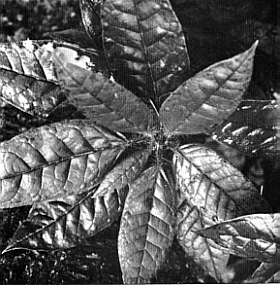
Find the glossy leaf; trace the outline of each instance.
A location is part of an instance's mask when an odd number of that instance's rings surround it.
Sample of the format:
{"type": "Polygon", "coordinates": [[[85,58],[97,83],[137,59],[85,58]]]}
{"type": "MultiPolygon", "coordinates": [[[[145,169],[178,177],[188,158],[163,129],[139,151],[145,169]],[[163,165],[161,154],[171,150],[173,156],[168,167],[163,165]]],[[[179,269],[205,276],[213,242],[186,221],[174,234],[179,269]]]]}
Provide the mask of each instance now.
{"type": "Polygon", "coordinates": [[[243,282],[246,283],[255,283],[253,284],[260,283],[279,283],[280,281],[279,275],[280,271],[279,264],[267,263],[261,263],[261,264],[255,271],[252,275],[252,276],[248,278],[243,282]],[[278,279],[276,279],[277,277],[278,275],[278,279]]]}
{"type": "Polygon", "coordinates": [[[123,279],[125,283],[149,283],[163,262],[167,250],[171,245],[173,240],[174,208],[174,192],[163,169],[157,169],[153,166],[144,171],[141,175],[131,186],[126,200],[121,222],[118,243],[118,249],[121,267],[123,275],[123,279]]]}
{"type": "Polygon", "coordinates": [[[217,63],[200,72],[177,88],[164,103],[160,111],[160,117],[167,132],[174,134],[188,134],[209,133],[211,128],[222,123],[226,119],[233,113],[241,101],[244,93],[250,81],[253,67],[253,59],[257,43],[257,41],[250,49],[238,55],[226,60],[217,63]]]}
{"type": "Polygon", "coordinates": [[[117,0],[108,0],[103,3],[101,16],[102,20],[104,42],[104,46],[109,63],[112,68],[116,80],[141,97],[150,98],[158,105],[158,98],[167,94],[172,91],[185,80],[189,72],[189,61],[185,41],[180,24],[168,0],[157,1],[153,0],[127,0],[123,1],[117,0]],[[123,69],[122,73],[118,72],[123,69]]]}
{"type": "Polygon", "coordinates": [[[270,154],[280,152],[280,142],[277,138],[277,126],[279,123],[279,106],[275,100],[264,100],[260,101],[256,100],[246,100],[241,102],[241,103],[235,112],[221,125],[216,129],[212,136],[213,139],[228,145],[247,155],[250,155],[259,152],[270,154]]]}
{"type": "Polygon", "coordinates": [[[117,83],[112,78],[108,78],[99,73],[94,73],[86,68],[86,65],[82,68],[79,60],[66,54],[65,52],[72,53],[72,50],[61,49],[57,48],[56,58],[58,75],[62,84],[69,92],[68,99],[89,119],[115,131],[143,133],[149,132],[154,119],[152,111],[137,97],[132,93],[117,83]]]}
{"type": "Polygon", "coordinates": [[[228,249],[231,253],[243,257],[257,259],[264,262],[270,262],[279,263],[280,259],[280,223],[279,225],[280,214],[276,213],[277,214],[258,214],[245,216],[223,222],[206,229],[201,232],[203,236],[213,239],[218,244],[223,247],[228,249]]]}
{"type": "Polygon", "coordinates": [[[122,138],[110,133],[102,127],[98,127],[90,122],[77,120],[49,125],[34,129],[13,138],[9,141],[1,143],[0,148],[0,207],[4,208],[11,207],[21,206],[65,196],[85,191],[90,184],[95,183],[97,178],[105,174],[111,168],[112,164],[116,158],[123,150],[126,143],[122,138]]]}
{"type": "Polygon", "coordinates": [[[269,211],[271,209],[258,193],[252,184],[236,169],[211,149],[200,145],[186,145],[179,148],[174,155],[174,169],[179,189],[179,199],[178,203],[179,213],[177,219],[177,239],[188,255],[189,255],[218,281],[219,281],[227,261],[229,254],[224,252],[216,245],[212,242],[197,235],[199,230],[211,225],[216,221],[221,221],[235,217],[246,213],[263,212],[269,211]]]}
{"type": "Polygon", "coordinates": [[[97,67],[102,69],[102,64],[97,60],[98,54],[96,51],[88,49],[88,50],[83,49],[76,45],[68,43],[47,41],[32,41],[28,40],[20,43],[4,43],[0,44],[0,83],[1,97],[3,100],[25,112],[35,115],[47,116],[59,106],[66,98],[59,85],[54,66],[53,55],[56,45],[68,47],[77,53],[82,54],[86,54],[87,62],[96,62],[97,67]]]}
{"type": "Polygon", "coordinates": [[[149,156],[149,151],[138,151],[120,163],[107,173],[100,185],[92,188],[88,191],[83,193],[64,197],[59,197],[52,201],[35,204],[31,210],[27,219],[18,229],[9,245],[6,249],[6,252],[19,247],[41,249],[63,249],[75,246],[109,226],[118,218],[122,211],[125,198],[127,194],[127,188],[138,176],[144,167],[149,156]]]}

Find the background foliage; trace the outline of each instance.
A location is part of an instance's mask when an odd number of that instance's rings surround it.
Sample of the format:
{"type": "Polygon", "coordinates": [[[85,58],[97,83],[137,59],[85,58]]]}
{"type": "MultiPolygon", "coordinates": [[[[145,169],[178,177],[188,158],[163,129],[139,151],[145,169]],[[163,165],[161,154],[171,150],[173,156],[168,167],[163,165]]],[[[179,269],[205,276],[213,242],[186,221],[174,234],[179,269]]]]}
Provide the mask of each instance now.
{"type": "MultiPolygon", "coordinates": [[[[255,69],[252,83],[246,96],[247,98],[272,99],[275,93],[279,91],[279,76],[277,66],[279,59],[279,52],[276,44],[279,39],[279,25],[277,25],[277,2],[272,0],[268,1],[255,0],[252,8],[246,10],[249,0],[239,7],[240,1],[236,0],[226,1],[227,9],[218,4],[219,0],[211,1],[196,0],[198,1],[174,0],[172,3],[177,14],[182,23],[187,40],[192,66],[192,74],[213,63],[233,55],[247,48],[255,38],[262,38],[255,60],[255,69]],[[206,2],[212,4],[207,6],[206,2]]],[[[97,246],[94,251],[85,245],[69,251],[44,253],[35,251],[29,252],[23,251],[19,254],[10,253],[0,259],[0,283],[4,284],[27,283],[25,284],[44,283],[54,284],[61,283],[122,283],[116,249],[116,241],[118,226],[117,221],[112,227],[94,237],[94,241],[97,246]],[[78,260],[82,266],[77,266],[78,260]]],[[[81,27],[78,0],[2,0],[0,4],[0,42],[30,39],[41,39],[47,32],[52,31],[81,27]]],[[[246,157],[227,147],[221,147],[217,150],[228,158],[233,164],[247,175],[258,188],[262,189],[264,197],[269,201],[275,212],[280,211],[280,196],[279,191],[280,165],[272,157],[246,157]]],[[[197,283],[214,282],[180,252],[175,244],[170,252],[168,259],[164,267],[158,275],[157,283],[197,283]]],[[[1,141],[6,140],[30,128],[48,123],[46,119],[32,117],[2,102],[0,111],[1,141]]],[[[4,249],[19,224],[28,214],[29,206],[15,209],[1,210],[0,218],[0,250],[4,249]]],[[[248,262],[248,270],[253,270],[257,266],[257,262],[248,262]]]]}

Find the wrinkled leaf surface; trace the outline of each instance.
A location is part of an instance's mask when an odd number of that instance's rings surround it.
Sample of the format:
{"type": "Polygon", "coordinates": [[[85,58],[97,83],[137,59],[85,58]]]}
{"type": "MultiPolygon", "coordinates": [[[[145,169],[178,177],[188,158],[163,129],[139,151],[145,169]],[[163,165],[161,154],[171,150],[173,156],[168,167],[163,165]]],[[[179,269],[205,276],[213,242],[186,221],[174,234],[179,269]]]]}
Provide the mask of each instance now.
{"type": "Polygon", "coordinates": [[[112,68],[117,81],[121,83],[141,97],[154,99],[154,103],[158,104],[158,98],[165,95],[173,90],[186,79],[189,72],[189,61],[185,41],[180,24],[168,0],[157,1],[143,0],[139,1],[135,0],[127,0],[123,1],[115,0],[108,0],[103,2],[102,13],[102,19],[104,42],[104,46],[109,63],[112,68]]]}
{"type": "Polygon", "coordinates": [[[127,194],[127,186],[131,184],[137,177],[140,173],[145,165],[149,156],[149,151],[138,151],[117,165],[106,175],[101,183],[98,187],[94,187],[88,191],[80,194],[66,196],[52,201],[35,204],[31,210],[27,219],[18,229],[6,250],[7,251],[20,247],[42,249],[63,249],[75,246],[104,229],[113,223],[121,213],[123,208],[125,198],[127,194]]]}
{"type": "Polygon", "coordinates": [[[174,193],[163,169],[156,169],[156,167],[149,167],[131,186],[126,200],[121,222],[118,243],[118,249],[121,267],[123,275],[123,279],[125,283],[149,283],[163,262],[167,250],[171,245],[173,240],[174,208],[174,193]]]}
{"type": "Polygon", "coordinates": [[[148,132],[155,118],[152,112],[147,105],[127,89],[115,82],[113,78],[108,78],[100,73],[95,73],[85,68],[80,67],[79,61],[74,58],[66,57],[65,49],[61,50],[58,47],[56,55],[58,75],[62,84],[69,92],[68,99],[89,119],[115,131],[143,133],[148,132]]]}
{"type": "Polygon", "coordinates": [[[250,213],[260,211],[269,211],[269,207],[261,197],[251,183],[236,169],[211,149],[198,145],[186,145],[179,148],[174,155],[174,170],[176,175],[179,188],[178,213],[177,220],[177,239],[188,255],[190,256],[218,281],[220,281],[221,275],[228,260],[229,254],[224,251],[208,239],[201,238],[198,233],[199,230],[209,226],[218,220],[224,220],[232,218],[245,213],[250,213]]]}
{"type": "Polygon", "coordinates": [[[174,134],[186,134],[209,133],[210,128],[220,124],[233,113],[241,101],[244,93],[250,81],[253,67],[253,59],[257,45],[257,41],[250,49],[238,55],[226,60],[217,63],[200,72],[177,88],[164,103],[160,111],[160,117],[167,132],[174,134]]]}
{"type": "Polygon", "coordinates": [[[31,130],[15,137],[8,141],[1,143],[0,148],[0,206],[3,208],[21,206],[65,196],[76,193],[86,191],[90,183],[95,183],[96,179],[108,171],[115,159],[123,150],[125,143],[123,139],[87,121],[78,120],[60,123],[56,123],[31,130]]]}
{"type": "Polygon", "coordinates": [[[264,262],[269,262],[280,263],[280,226],[279,222],[280,218],[280,214],[276,213],[277,214],[258,214],[241,217],[223,222],[202,231],[203,236],[213,239],[218,244],[223,247],[228,249],[233,254],[243,257],[257,259],[264,262]]]}

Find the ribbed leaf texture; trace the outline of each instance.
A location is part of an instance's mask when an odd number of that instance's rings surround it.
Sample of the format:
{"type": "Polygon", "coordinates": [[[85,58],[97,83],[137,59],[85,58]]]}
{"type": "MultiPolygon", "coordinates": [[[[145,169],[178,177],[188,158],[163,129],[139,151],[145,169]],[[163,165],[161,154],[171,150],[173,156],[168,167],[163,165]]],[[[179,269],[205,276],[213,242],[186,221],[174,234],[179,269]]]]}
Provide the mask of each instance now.
{"type": "Polygon", "coordinates": [[[34,129],[13,138],[9,141],[1,143],[0,148],[0,206],[3,208],[21,206],[30,204],[85,191],[88,186],[96,182],[96,179],[106,173],[116,158],[123,150],[126,142],[120,137],[107,131],[103,128],[97,126],[90,122],[78,120],[49,125],[34,129]]]}
{"type": "Polygon", "coordinates": [[[120,263],[122,269],[124,282],[127,283],[150,283],[151,279],[155,276],[157,271],[163,263],[167,249],[171,246],[174,234],[174,192],[163,169],[158,169],[154,166],[147,169],[130,187],[128,196],[126,200],[121,222],[118,243],[118,248],[120,263]]]}
{"type": "Polygon", "coordinates": [[[167,132],[174,134],[186,134],[209,133],[210,128],[220,124],[233,113],[239,104],[251,78],[253,63],[253,59],[257,45],[257,41],[250,49],[234,57],[224,61],[219,62],[211,66],[200,72],[177,88],[164,103],[160,111],[160,117],[167,132]]]}
{"type": "Polygon", "coordinates": [[[126,88],[115,82],[113,78],[108,78],[100,73],[94,73],[87,69],[79,66],[78,61],[75,65],[76,58],[65,57],[65,49],[61,50],[57,48],[56,58],[57,60],[57,68],[58,76],[63,86],[69,91],[68,99],[89,119],[113,130],[117,131],[143,133],[148,132],[152,125],[155,118],[148,106],[126,88]]]}
{"type": "Polygon", "coordinates": [[[188,255],[194,258],[194,260],[207,270],[216,280],[220,281],[221,275],[227,262],[229,254],[224,251],[210,240],[199,236],[198,231],[206,227],[213,225],[216,220],[226,220],[244,214],[264,211],[269,211],[270,209],[266,202],[263,200],[254,187],[240,172],[211,149],[198,145],[186,145],[179,148],[174,156],[174,166],[179,188],[179,200],[177,222],[177,239],[188,255]]]}
{"type": "Polygon", "coordinates": [[[16,248],[53,249],[61,249],[73,247],[104,229],[113,223],[119,216],[122,212],[124,202],[127,192],[127,188],[137,177],[144,167],[149,156],[149,151],[134,152],[134,154],[121,162],[110,171],[104,178],[99,186],[92,187],[90,190],[81,194],[71,195],[64,197],[60,197],[52,201],[37,204],[33,206],[26,221],[19,227],[5,251],[9,251],[16,248]]]}
{"type": "Polygon", "coordinates": [[[221,246],[228,249],[232,253],[239,256],[253,259],[257,259],[264,262],[276,263],[280,263],[280,226],[279,224],[280,214],[276,213],[277,214],[258,214],[245,216],[223,222],[203,230],[201,235],[212,239],[221,246]]]}
{"type": "Polygon", "coordinates": [[[113,71],[116,80],[141,97],[153,99],[154,103],[158,105],[159,97],[166,95],[186,79],[189,73],[189,61],[185,41],[180,24],[168,0],[157,1],[153,0],[127,0],[123,1],[117,0],[108,0],[103,2],[102,17],[102,21],[104,42],[104,46],[109,63],[113,71]],[[118,70],[122,70],[127,74],[124,79],[118,70]]]}
{"type": "Polygon", "coordinates": [[[276,100],[264,100],[260,101],[254,100],[243,100],[237,109],[223,124],[216,128],[212,136],[214,140],[224,143],[247,155],[254,154],[258,152],[270,154],[279,153],[280,149],[280,142],[277,136],[279,136],[279,131],[277,130],[279,122],[279,109],[280,107],[276,100]]]}

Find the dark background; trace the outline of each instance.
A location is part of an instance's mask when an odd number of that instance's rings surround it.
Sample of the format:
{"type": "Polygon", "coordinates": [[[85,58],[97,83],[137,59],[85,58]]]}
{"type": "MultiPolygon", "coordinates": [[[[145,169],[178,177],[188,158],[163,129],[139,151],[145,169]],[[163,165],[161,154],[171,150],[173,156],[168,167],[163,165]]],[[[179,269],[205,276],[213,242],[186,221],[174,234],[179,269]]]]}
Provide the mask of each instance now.
{"type": "MultiPolygon", "coordinates": [[[[279,25],[277,21],[277,1],[256,1],[200,0],[195,1],[175,0],[172,3],[185,32],[193,74],[209,65],[245,50],[253,43],[255,39],[260,38],[260,45],[257,52],[255,62],[255,69],[251,86],[246,94],[247,98],[266,99],[273,99],[274,92],[279,92],[279,25]]],[[[19,250],[0,257],[0,284],[55,284],[118,283],[122,283],[117,254],[117,243],[118,221],[113,226],[93,238],[91,242],[94,246],[84,245],[68,251],[56,252],[43,252],[19,250]]],[[[0,7],[0,42],[15,41],[30,39],[41,39],[46,32],[82,27],[79,9],[78,0],[1,0],[0,7]]],[[[248,176],[258,189],[263,185],[264,195],[270,203],[275,211],[279,212],[280,199],[279,180],[280,167],[278,158],[256,157],[251,158],[241,155],[235,151],[226,147],[220,147],[219,151],[248,176]]],[[[175,243],[165,265],[158,275],[157,283],[206,283],[215,281],[208,277],[179,250],[175,243]]],[[[0,141],[6,140],[30,128],[42,125],[48,122],[44,119],[31,117],[17,109],[0,101],[0,141]]],[[[0,210],[0,251],[5,248],[20,222],[28,215],[29,207],[0,210]]]]}

